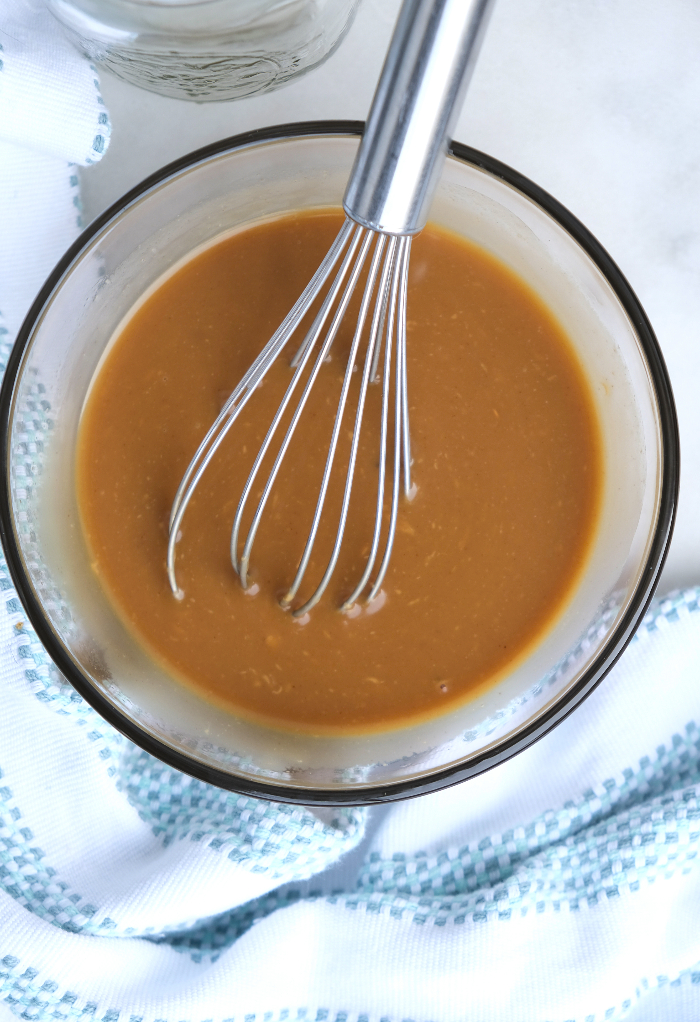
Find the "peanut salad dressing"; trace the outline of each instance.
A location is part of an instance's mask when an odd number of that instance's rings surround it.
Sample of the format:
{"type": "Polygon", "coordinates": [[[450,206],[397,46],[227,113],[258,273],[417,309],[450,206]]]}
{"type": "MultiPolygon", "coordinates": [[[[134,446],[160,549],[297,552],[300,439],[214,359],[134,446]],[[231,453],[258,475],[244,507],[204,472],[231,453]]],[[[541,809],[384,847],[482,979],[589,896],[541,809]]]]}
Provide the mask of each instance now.
{"type": "MultiPolygon", "coordinates": [[[[279,360],[251,400],[202,479],[184,518],[176,565],[183,600],[172,597],[165,568],[169,511],[182,473],[222,404],[305,286],[339,228],[337,212],[313,211],[256,225],[209,247],[171,275],[130,317],[100,368],[84,410],[78,448],[77,485],[83,525],[96,574],[127,626],[172,676],[235,714],[283,728],[324,734],[378,731],[443,713],[491,686],[536,644],[561,610],[583,567],[595,527],[601,488],[602,456],[592,397],[571,345],[550,313],[529,288],[487,252],[430,225],[413,243],[408,296],[408,381],[415,498],[401,501],[394,554],[379,598],[346,614],[336,609],[363,573],[374,520],[380,386],[371,386],[357,474],[339,567],[320,605],[297,621],[276,602],[294,577],[316,500],[356,312],[352,310],[313,391],[252,550],[250,590],[244,593],[230,563],[230,531],[243,483],[291,373],[287,359],[279,360]]],[[[329,496],[324,523],[298,602],[308,598],[323,573],[336,531],[341,484],[329,496]]],[[[347,463],[347,438],[338,459],[347,463]]]]}

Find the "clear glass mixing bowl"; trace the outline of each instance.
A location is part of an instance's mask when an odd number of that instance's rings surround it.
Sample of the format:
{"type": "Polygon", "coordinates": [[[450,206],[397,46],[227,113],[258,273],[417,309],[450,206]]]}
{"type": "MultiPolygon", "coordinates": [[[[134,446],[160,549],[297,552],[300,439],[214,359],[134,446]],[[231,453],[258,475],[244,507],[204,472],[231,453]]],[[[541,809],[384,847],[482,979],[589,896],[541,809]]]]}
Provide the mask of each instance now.
{"type": "Polygon", "coordinates": [[[286,211],[340,204],[362,126],[343,122],[283,126],[229,139],[189,155],[145,180],[90,226],[55,268],[24,323],[10,360],[0,398],[3,467],[0,473],[0,528],[12,575],[35,630],[64,676],[110,722],[138,744],[167,763],[221,787],[285,801],[331,805],[392,800],[437,789],[475,775],[526,747],[571,712],[603,677],[631,637],[650,600],[669,543],[676,506],[679,471],[678,435],[671,389],[659,348],[641,306],[614,263],[587,230],[553,199],[515,171],[480,153],[454,143],[432,208],[431,219],[475,241],[516,271],[544,300],[570,335],[587,375],[602,428],[605,470],[602,510],[587,568],[567,605],[532,654],[496,686],[463,707],[416,726],[357,737],[328,738],[276,731],[249,723],[210,704],[173,680],[147,656],[121,623],[94,576],[79,523],[74,480],[76,436],[86,392],[103,353],[121,319],[148,288],[188,253],[237,226],[286,211]]]}

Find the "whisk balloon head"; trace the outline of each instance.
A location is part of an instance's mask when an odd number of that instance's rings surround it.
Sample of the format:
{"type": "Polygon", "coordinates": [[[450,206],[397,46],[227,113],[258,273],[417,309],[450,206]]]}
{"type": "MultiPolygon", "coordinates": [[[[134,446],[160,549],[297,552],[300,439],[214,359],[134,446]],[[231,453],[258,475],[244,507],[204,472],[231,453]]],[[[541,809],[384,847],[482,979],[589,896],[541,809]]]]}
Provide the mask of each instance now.
{"type": "Polygon", "coordinates": [[[381,386],[374,526],[366,562],[351,593],[342,600],[341,609],[348,610],[363,596],[370,602],[378,594],[387,571],[394,544],[402,480],[405,494],[411,496],[411,459],[406,370],[406,298],[411,236],[388,235],[368,229],[347,218],[314,276],[295,305],[235,388],[207,433],[184,474],[171,509],[167,562],[169,583],[175,596],[182,597],[175,574],[176,548],[186,507],[225,437],[272,366],[292,340],[314,305],[319,306],[311,325],[291,361],[293,374],[253,463],[235,512],[231,537],[231,561],[243,587],[248,588],[253,547],[265,509],[314,386],[321,386],[318,376],[329,355],[359,283],[364,282],[317,499],[308,534],[295,575],[279,603],[296,617],[303,616],[320,601],[336,569],[344,540],[369,386],[381,386]],[[352,416],[352,405],[355,411],[337,527],[328,563],[312,594],[298,606],[293,605],[309,568],[334,470],[339,472],[338,446],[344,422],[352,416]],[[263,464],[273,460],[250,522],[242,529],[245,512],[263,464]],[[353,374],[363,365],[354,402],[348,402],[353,374]]]}

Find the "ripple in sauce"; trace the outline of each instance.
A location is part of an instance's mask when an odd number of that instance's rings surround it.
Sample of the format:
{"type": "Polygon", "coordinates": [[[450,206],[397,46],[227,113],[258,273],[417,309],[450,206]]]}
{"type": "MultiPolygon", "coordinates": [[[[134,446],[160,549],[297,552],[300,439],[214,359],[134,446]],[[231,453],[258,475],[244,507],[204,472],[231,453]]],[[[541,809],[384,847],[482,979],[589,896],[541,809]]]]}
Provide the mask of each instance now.
{"type": "MultiPolygon", "coordinates": [[[[408,299],[408,379],[416,497],[401,504],[395,548],[381,598],[352,617],[335,609],[362,573],[369,546],[376,498],[379,386],[371,390],[342,560],[321,604],[300,624],[276,602],[291,581],[307,534],[323,468],[351,330],[336,339],[330,363],[324,366],[260,529],[251,560],[254,596],[243,592],[229,561],[230,530],[243,483],[291,373],[286,360],[277,363],[226,439],[186,513],[178,553],[178,581],[186,596],[180,603],[170,593],[165,568],[168,514],[182,473],[223,402],[307,283],[339,227],[339,214],[317,210],[254,226],[206,249],[165,280],[128,320],[97,374],[81,420],[77,467],[78,501],[95,571],[119,614],[144,647],[177,679],[233,713],[278,727],[322,734],[371,732],[401,726],[445,712],[494,684],[537,643],[561,611],[583,568],[596,523],[602,472],[600,439],[591,395],[572,347],[552,315],[529,288],[488,253],[431,225],[413,242],[408,299]]],[[[340,501],[340,487],[328,498],[327,534],[321,535],[299,599],[310,596],[327,562],[340,501]]]]}

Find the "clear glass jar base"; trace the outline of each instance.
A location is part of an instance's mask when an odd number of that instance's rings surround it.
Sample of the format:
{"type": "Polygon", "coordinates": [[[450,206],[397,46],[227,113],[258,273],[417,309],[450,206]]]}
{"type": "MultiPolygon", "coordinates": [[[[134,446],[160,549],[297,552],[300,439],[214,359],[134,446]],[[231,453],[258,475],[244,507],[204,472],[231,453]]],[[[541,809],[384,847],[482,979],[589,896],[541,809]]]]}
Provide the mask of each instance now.
{"type": "Polygon", "coordinates": [[[286,53],[258,55],[226,55],[214,52],[194,55],[172,54],[111,47],[107,50],[92,51],[84,45],[83,50],[94,62],[120,79],[143,89],[171,98],[202,102],[218,102],[239,99],[275,90],[324,62],[332,51],[325,53],[313,64],[302,63],[298,55],[286,53]]]}
{"type": "Polygon", "coordinates": [[[71,41],[97,65],[130,84],[172,98],[203,102],[234,100],[277,89],[323,63],[337,48],[349,29],[361,0],[248,0],[247,4],[236,0],[154,0],[142,5],[115,0],[45,0],[71,41]]]}

